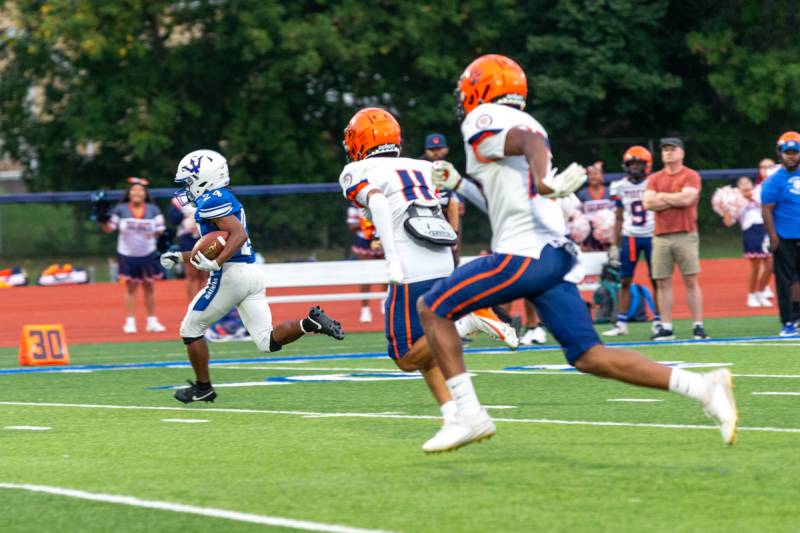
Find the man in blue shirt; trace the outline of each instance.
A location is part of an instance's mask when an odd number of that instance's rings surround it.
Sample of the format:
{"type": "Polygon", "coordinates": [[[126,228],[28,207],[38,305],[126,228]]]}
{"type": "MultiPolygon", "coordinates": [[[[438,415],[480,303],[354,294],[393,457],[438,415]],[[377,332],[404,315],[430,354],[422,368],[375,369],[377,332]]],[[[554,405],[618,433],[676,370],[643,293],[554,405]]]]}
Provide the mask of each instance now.
{"type": "Polygon", "coordinates": [[[782,164],[781,168],[769,177],[762,185],[761,198],[764,221],[774,256],[774,268],[780,315],[782,326],[780,336],[798,336],[795,323],[800,317],[800,303],[792,301],[792,286],[800,277],[800,168],[800,133],[793,131],[782,134],[778,141],[778,154],[782,164]]]}

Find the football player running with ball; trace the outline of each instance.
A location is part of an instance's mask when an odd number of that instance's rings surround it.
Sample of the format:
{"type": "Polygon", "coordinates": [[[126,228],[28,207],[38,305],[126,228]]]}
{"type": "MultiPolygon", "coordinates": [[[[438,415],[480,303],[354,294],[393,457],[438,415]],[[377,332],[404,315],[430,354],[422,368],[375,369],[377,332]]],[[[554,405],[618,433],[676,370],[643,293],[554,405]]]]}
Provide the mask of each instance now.
{"type": "Polygon", "coordinates": [[[265,281],[260,267],[255,264],[255,253],[248,237],[245,210],[228,187],[230,180],[226,158],[213,150],[197,150],[185,156],[179,163],[175,180],[183,187],[174,194],[183,206],[191,202],[197,206],[195,217],[201,235],[220,230],[229,233],[225,245],[214,260],[210,260],[200,252],[168,252],[161,255],[161,263],[166,268],[172,268],[179,262],[189,261],[197,268],[211,273],[206,287],[194,297],[181,324],[180,333],[196,376],[196,382],[189,381],[189,386],[175,391],[175,398],[186,404],[196,401],[213,401],[217,395],[211,383],[209,368],[209,351],[204,335],[206,329],[236,306],[244,324],[261,352],[275,352],[307,333],[323,333],[341,341],[345,337],[340,323],[334,320],[318,307],[313,307],[307,316],[297,321],[284,322],[273,328],[270,308],[266,300],[265,281]]]}
{"type": "MultiPolygon", "coordinates": [[[[385,303],[385,330],[388,343],[388,354],[404,372],[420,371],[440,407],[445,425],[454,420],[455,406],[440,371],[433,358],[423,332],[416,309],[416,300],[439,280],[453,272],[454,262],[451,248],[458,236],[441,214],[440,204],[431,181],[431,162],[400,157],[402,144],[400,125],[389,112],[380,108],[364,108],[354,115],[345,129],[343,142],[349,163],[343,169],[339,181],[345,197],[360,207],[367,208],[381,241],[387,263],[387,276],[390,287],[385,303]]],[[[501,321],[469,314],[456,325],[460,334],[465,335],[480,330],[516,348],[518,342],[514,329],[501,321]]]]}
{"type": "MultiPolygon", "coordinates": [[[[527,91],[526,76],[515,62],[501,55],[484,55],[469,65],[459,80],[456,95],[463,121],[461,126],[467,154],[467,171],[483,188],[493,233],[492,254],[458,268],[447,278],[437,283],[418,302],[425,334],[457,407],[456,421],[446,425],[422,446],[425,452],[443,452],[491,437],[495,432],[495,424],[480,403],[464,363],[462,348],[453,321],[477,308],[499,304],[524,297],[532,301],[545,324],[563,348],[567,361],[581,371],[641,386],[673,391],[697,400],[720,426],[724,443],[734,443],[738,419],[732,388],[732,377],[728,368],[700,374],[661,365],[634,352],[604,346],[595,331],[587,308],[569,274],[577,263],[567,239],[563,215],[554,199],[569,196],[586,180],[585,170],[573,163],[559,175],[552,167],[547,131],[530,115],[523,112],[527,91]]],[[[453,169],[434,168],[433,183],[472,197],[476,184],[461,179],[453,169]]]]}

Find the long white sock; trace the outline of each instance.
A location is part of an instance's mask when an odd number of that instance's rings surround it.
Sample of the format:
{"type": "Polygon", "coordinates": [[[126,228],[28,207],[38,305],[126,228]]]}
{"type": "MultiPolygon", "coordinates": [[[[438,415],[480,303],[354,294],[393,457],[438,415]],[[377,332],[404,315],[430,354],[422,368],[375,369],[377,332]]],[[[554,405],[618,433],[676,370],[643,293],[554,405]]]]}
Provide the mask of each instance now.
{"type": "Polygon", "coordinates": [[[454,324],[458,333],[461,338],[465,337],[477,330],[476,324],[474,322],[475,320],[471,314],[469,314],[454,322],[454,324]]]}
{"type": "Polygon", "coordinates": [[[462,373],[451,378],[446,381],[447,386],[450,391],[459,413],[468,416],[479,413],[481,407],[468,373],[462,373]]]}
{"type": "Polygon", "coordinates": [[[441,413],[445,424],[450,423],[455,421],[455,416],[457,412],[457,407],[455,401],[451,400],[440,406],[441,413]]]}
{"type": "Polygon", "coordinates": [[[673,327],[672,329],[673,324],[670,322],[662,322],[662,328],[666,329],[664,330],[672,331],[673,327]]]}
{"type": "Polygon", "coordinates": [[[707,397],[707,392],[708,388],[705,380],[701,374],[677,368],[673,368],[671,372],[669,383],[669,390],[683,395],[702,403],[707,397]]]}

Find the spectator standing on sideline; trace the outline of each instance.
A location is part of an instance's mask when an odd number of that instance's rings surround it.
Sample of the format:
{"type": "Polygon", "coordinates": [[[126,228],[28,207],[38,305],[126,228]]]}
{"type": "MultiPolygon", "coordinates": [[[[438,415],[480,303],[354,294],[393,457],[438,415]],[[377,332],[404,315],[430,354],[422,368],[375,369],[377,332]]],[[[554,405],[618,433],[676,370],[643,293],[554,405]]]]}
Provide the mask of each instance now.
{"type": "Polygon", "coordinates": [[[754,185],[757,186],[761,185],[768,177],[776,171],[779,167],[772,158],[763,158],[759,163],[754,185]]]}
{"type": "Polygon", "coordinates": [[[779,139],[777,145],[782,166],[763,183],[761,194],[763,218],[770,241],[770,247],[774,255],[774,267],[776,287],[782,328],[780,332],[780,336],[794,336],[798,334],[795,322],[800,318],[800,304],[792,299],[792,286],[800,277],[800,208],[800,137],[800,133],[792,131],[784,133],[779,139]]]}
{"type": "Polygon", "coordinates": [[[652,276],[656,281],[658,289],[658,306],[663,322],[652,337],[654,341],[673,340],[672,310],[674,299],[671,277],[676,263],[682,275],[693,324],[693,336],[696,340],[709,338],[702,323],[702,293],[698,278],[700,270],[699,253],[699,240],[697,222],[697,208],[701,187],[701,179],[698,173],[684,165],[685,152],[682,140],[673,136],[660,140],[661,154],[664,168],[648,177],[648,183],[644,198],[644,208],[655,211],[655,226],[652,256],[652,276]]]}
{"type": "Polygon", "coordinates": [[[147,315],[146,332],[162,332],[167,329],[157,319],[153,281],[164,277],[164,271],[160,263],[156,243],[157,238],[165,229],[164,217],[159,209],[153,202],[146,188],[149,181],[133,177],[128,179],[129,186],[120,203],[113,208],[110,220],[102,226],[104,233],[119,232],[117,245],[119,278],[125,281],[126,288],[125,301],[126,320],[123,327],[124,333],[132,334],[137,332],[135,317],[136,295],[137,287],[142,287],[147,315]]]}
{"type": "MultiPolygon", "coordinates": [[[[458,241],[453,248],[454,261],[456,266],[459,264],[462,237],[461,224],[461,219],[465,212],[465,205],[458,193],[446,190],[437,190],[443,215],[456,232],[458,236],[458,241]]],[[[423,160],[433,162],[446,160],[449,150],[446,138],[443,134],[437,133],[431,133],[426,136],[424,144],[424,153],[417,158],[423,160]]]]}
{"type": "Polygon", "coordinates": [[[765,249],[764,242],[767,235],[763,219],[759,187],[753,187],[753,183],[748,177],[741,177],[737,182],[737,186],[743,197],[747,200],[747,204],[739,215],[735,219],[728,209],[723,215],[723,223],[729,227],[738,222],[741,226],[743,233],[743,245],[744,255],[750,264],[749,288],[747,307],[773,307],[766,290],[771,276],[770,253],[765,249]]]}
{"type": "MultiPolygon", "coordinates": [[[[182,207],[177,198],[173,197],[167,216],[168,222],[177,228],[176,232],[178,251],[187,252],[192,250],[200,235],[198,226],[195,220],[196,207],[190,203],[182,207]]],[[[207,281],[209,274],[194,267],[191,262],[182,264],[187,284],[187,294],[190,302],[207,281]]]]}
{"type": "MultiPolygon", "coordinates": [[[[384,255],[380,242],[376,235],[375,228],[371,221],[363,215],[362,210],[353,203],[348,208],[346,221],[348,228],[354,235],[351,251],[357,260],[362,260],[383,259],[384,255]]],[[[372,314],[370,308],[368,299],[362,299],[362,304],[359,321],[363,323],[368,323],[372,321],[372,314]]],[[[360,286],[361,293],[366,293],[370,292],[371,287],[368,283],[360,286]]]]}

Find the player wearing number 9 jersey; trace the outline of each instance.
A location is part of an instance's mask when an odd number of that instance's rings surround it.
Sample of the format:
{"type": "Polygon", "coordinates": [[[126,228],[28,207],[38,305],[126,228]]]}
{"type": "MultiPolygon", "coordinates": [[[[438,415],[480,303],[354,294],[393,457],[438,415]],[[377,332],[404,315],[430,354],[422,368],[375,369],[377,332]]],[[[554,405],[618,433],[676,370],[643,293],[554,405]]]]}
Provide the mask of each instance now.
{"type": "MultiPolygon", "coordinates": [[[[611,183],[610,188],[611,199],[615,202],[617,219],[612,240],[612,246],[609,252],[609,262],[620,267],[621,287],[618,314],[616,326],[610,330],[603,332],[604,336],[619,336],[628,334],[627,322],[628,310],[631,300],[631,285],[635,269],[640,257],[644,256],[654,293],[654,299],[657,303],[657,286],[652,280],[651,267],[652,239],[655,225],[654,212],[644,208],[643,199],[647,186],[647,175],[652,171],[652,155],[644,146],[632,146],[624,153],[622,165],[626,175],[621,179],[611,183]]],[[[654,318],[654,329],[660,322],[660,317],[657,313],[654,318]]]]}
{"type": "Polygon", "coordinates": [[[203,335],[209,326],[227,314],[232,307],[236,306],[247,330],[260,350],[264,352],[278,351],[285,344],[295,341],[306,333],[323,333],[340,340],[344,337],[341,325],[329,317],[318,307],[313,307],[308,316],[296,321],[284,322],[273,328],[271,313],[265,294],[265,280],[259,266],[255,265],[254,253],[249,239],[244,208],[228,187],[230,180],[226,158],[213,150],[196,150],[183,158],[179,164],[175,180],[183,187],[174,195],[182,205],[193,203],[197,208],[195,216],[201,235],[220,230],[229,233],[224,246],[215,259],[208,259],[199,252],[190,258],[191,252],[167,252],[161,255],[161,263],[166,268],[174,267],[176,263],[190,260],[197,269],[211,272],[207,285],[193,299],[181,324],[180,333],[196,376],[196,382],[189,381],[189,386],[175,391],[175,398],[182,402],[213,401],[217,395],[211,384],[209,368],[209,350],[203,335]]]}

